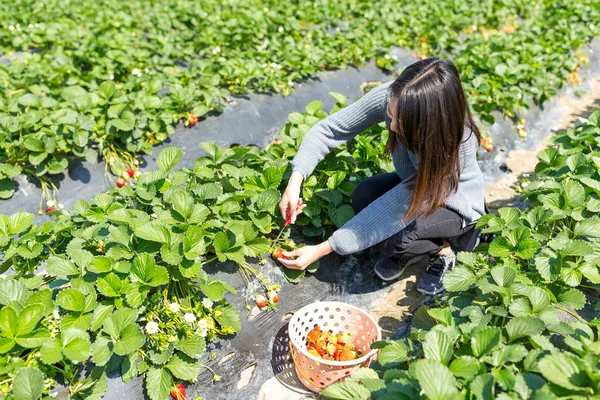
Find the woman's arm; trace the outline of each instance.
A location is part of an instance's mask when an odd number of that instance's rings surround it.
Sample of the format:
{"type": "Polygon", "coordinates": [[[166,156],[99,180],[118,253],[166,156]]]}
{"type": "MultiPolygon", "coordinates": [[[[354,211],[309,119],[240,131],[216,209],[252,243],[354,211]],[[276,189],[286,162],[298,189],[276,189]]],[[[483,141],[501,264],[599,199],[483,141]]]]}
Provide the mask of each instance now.
{"type": "Polygon", "coordinates": [[[293,171],[299,171],[305,179],[311,174],[318,163],[330,152],[334,149],[368,128],[383,121],[385,116],[386,99],[388,90],[392,82],[388,82],[374,89],[357,101],[322,120],[312,127],[304,138],[297,154],[292,162],[293,171]]]}
{"type": "Polygon", "coordinates": [[[368,128],[383,121],[385,117],[386,97],[391,82],[379,86],[371,91],[354,103],[327,117],[312,127],[302,141],[300,148],[292,163],[293,172],[279,205],[282,216],[287,219],[291,211],[297,211],[292,218],[292,223],[295,223],[295,219],[305,206],[301,202],[300,195],[302,181],[311,174],[318,163],[332,150],[368,128]]]}
{"type": "Polygon", "coordinates": [[[405,184],[401,183],[374,201],[344,225],[333,233],[332,237],[318,245],[302,247],[292,252],[283,252],[286,257],[297,257],[293,260],[278,259],[283,264],[289,268],[302,270],[312,263],[324,256],[334,251],[339,254],[344,255],[354,253],[365,249],[383,241],[404,229],[411,221],[403,221],[404,216],[410,204],[412,197],[412,190],[405,184]]]}

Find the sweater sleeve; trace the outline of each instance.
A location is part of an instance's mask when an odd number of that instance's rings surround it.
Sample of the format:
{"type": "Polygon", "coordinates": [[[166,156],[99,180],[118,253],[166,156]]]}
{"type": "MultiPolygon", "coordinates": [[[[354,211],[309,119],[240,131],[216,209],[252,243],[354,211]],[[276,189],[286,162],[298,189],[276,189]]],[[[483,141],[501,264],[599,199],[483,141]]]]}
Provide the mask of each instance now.
{"type": "Polygon", "coordinates": [[[365,249],[385,240],[404,229],[411,221],[402,221],[412,200],[412,191],[406,183],[400,183],[370,204],[344,225],[334,232],[328,240],[333,250],[337,253],[343,255],[354,253],[365,249]]]}
{"type": "MultiPolygon", "coordinates": [[[[383,241],[404,229],[411,221],[403,221],[412,200],[412,189],[405,183],[402,182],[374,201],[344,225],[334,232],[328,240],[331,246],[336,253],[343,255],[354,253],[365,249],[383,241]]],[[[476,161],[477,137],[468,130],[467,134],[460,148],[461,180],[466,169],[471,168],[476,161]]],[[[459,198],[459,193],[451,196],[461,208],[456,211],[465,216],[469,211],[463,208],[471,208],[470,203],[465,199],[459,198]]],[[[415,154],[408,152],[408,156],[414,168],[418,169],[418,160],[415,154]]]]}
{"type": "Polygon", "coordinates": [[[385,110],[388,90],[392,82],[388,82],[374,89],[357,101],[322,120],[312,127],[304,138],[296,155],[291,163],[294,171],[299,171],[306,178],[312,173],[317,165],[329,152],[348,141],[366,129],[383,121],[385,117],[385,110]]]}

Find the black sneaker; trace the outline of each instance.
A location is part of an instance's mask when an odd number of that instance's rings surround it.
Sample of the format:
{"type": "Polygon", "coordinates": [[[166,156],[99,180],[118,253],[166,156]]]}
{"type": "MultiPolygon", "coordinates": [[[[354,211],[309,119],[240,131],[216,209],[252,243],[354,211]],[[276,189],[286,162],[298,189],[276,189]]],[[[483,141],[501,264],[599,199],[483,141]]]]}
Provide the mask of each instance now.
{"type": "Polygon", "coordinates": [[[420,257],[415,257],[403,263],[395,258],[383,258],[377,261],[374,267],[374,270],[377,276],[384,281],[391,281],[396,279],[400,277],[406,268],[420,259],[420,257]]]}
{"type": "Polygon", "coordinates": [[[431,259],[429,266],[420,279],[417,284],[417,289],[420,293],[428,295],[436,295],[442,293],[444,290],[442,278],[445,272],[453,268],[456,262],[456,256],[453,251],[449,254],[444,256],[437,256],[431,259]]]}

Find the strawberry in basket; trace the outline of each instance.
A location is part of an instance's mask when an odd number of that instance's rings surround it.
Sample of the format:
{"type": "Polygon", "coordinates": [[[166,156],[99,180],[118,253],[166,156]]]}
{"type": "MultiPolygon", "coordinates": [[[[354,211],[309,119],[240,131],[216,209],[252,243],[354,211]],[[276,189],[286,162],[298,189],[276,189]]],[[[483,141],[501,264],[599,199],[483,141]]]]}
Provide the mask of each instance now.
{"type": "Polygon", "coordinates": [[[355,349],[350,339],[351,335],[348,333],[339,333],[334,335],[332,331],[321,331],[320,325],[316,325],[313,329],[310,330],[307,336],[307,350],[311,355],[328,360],[343,361],[349,361],[354,360],[361,356],[360,352],[355,349]]]}

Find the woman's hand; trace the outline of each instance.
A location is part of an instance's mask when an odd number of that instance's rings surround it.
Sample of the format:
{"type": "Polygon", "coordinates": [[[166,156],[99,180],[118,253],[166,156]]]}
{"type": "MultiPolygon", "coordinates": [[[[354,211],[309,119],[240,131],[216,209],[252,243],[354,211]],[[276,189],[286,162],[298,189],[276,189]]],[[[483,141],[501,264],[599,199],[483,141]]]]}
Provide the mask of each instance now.
{"type": "Polygon", "coordinates": [[[304,178],[300,172],[294,171],[291,176],[286,189],[283,194],[279,206],[282,217],[286,220],[292,212],[293,214],[291,222],[294,225],[297,215],[299,215],[306,206],[306,204],[302,204],[302,200],[300,198],[301,185],[304,178]]]}
{"type": "Polygon", "coordinates": [[[283,252],[283,255],[290,258],[297,257],[294,259],[289,259],[281,258],[277,260],[288,268],[292,269],[303,270],[307,268],[312,263],[329,254],[334,251],[328,241],[325,241],[318,245],[306,246],[290,252],[283,252]]]}

